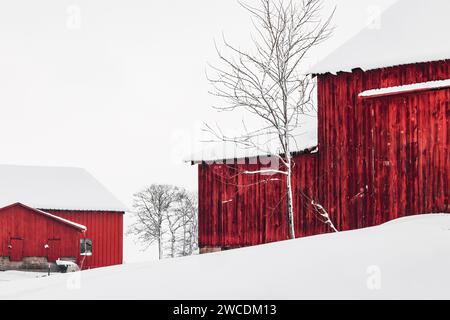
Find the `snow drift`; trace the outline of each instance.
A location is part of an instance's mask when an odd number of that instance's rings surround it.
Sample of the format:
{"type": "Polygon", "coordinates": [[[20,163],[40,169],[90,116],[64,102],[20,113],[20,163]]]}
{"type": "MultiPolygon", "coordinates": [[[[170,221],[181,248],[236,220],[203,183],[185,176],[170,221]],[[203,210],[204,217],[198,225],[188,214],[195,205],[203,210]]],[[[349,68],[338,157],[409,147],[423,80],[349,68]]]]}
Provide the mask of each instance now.
{"type": "Polygon", "coordinates": [[[317,236],[198,256],[168,260],[110,267],[68,274],[55,275],[47,278],[30,279],[0,283],[0,298],[5,299],[306,299],[312,298],[327,299],[450,299],[450,289],[450,214],[430,214],[398,219],[377,227],[317,236]]]}

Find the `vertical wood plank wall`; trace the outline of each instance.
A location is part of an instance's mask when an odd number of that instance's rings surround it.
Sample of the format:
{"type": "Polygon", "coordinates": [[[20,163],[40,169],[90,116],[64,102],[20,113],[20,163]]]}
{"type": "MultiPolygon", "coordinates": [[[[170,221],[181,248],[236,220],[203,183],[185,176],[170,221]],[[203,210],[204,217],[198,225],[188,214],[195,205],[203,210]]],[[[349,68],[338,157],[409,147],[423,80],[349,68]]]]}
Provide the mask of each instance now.
{"type": "MultiPolygon", "coordinates": [[[[123,263],[123,213],[119,212],[91,211],[72,211],[50,210],[44,210],[48,212],[82,225],[86,226],[87,230],[83,236],[92,240],[92,256],[86,256],[83,262],[84,269],[114,265],[123,263]]],[[[84,259],[78,255],[80,262],[84,259]]]]}
{"type": "Polygon", "coordinates": [[[58,257],[77,257],[77,263],[85,269],[121,264],[123,260],[123,213],[119,212],[87,211],[76,211],[44,210],[47,212],[83,225],[87,227],[87,232],[81,232],[77,229],[35,213],[31,210],[19,205],[4,209],[0,212],[0,257],[10,255],[9,245],[11,237],[23,238],[23,257],[48,257],[44,245],[49,243],[49,239],[58,239],[58,257]],[[88,238],[93,240],[92,256],[80,256],[80,238],[88,238]]]}
{"type": "MultiPolygon", "coordinates": [[[[450,78],[450,60],[385,68],[365,72],[357,68],[351,73],[318,75],[318,153],[295,156],[294,177],[294,196],[296,231],[299,237],[329,232],[329,228],[319,221],[311,208],[310,199],[314,198],[328,210],[333,221],[339,230],[348,230],[376,225],[401,216],[434,212],[450,212],[449,198],[450,194],[450,89],[437,90],[368,99],[359,99],[358,94],[365,90],[450,78]]],[[[278,181],[267,181],[267,176],[243,175],[244,170],[259,170],[262,164],[200,164],[198,169],[199,197],[199,247],[234,247],[251,245],[287,239],[283,177],[270,176],[278,181]]]]}
{"type": "Polygon", "coordinates": [[[9,246],[11,242],[11,238],[21,239],[23,242],[21,257],[47,257],[48,253],[44,246],[52,239],[58,241],[58,249],[59,257],[79,257],[79,239],[83,234],[80,230],[49,218],[37,213],[30,209],[19,205],[15,205],[4,209],[0,211],[0,257],[6,256],[10,256],[10,251],[9,246]]]}
{"type": "Polygon", "coordinates": [[[358,98],[360,91],[429,81],[450,79],[450,61],[440,61],[379,69],[365,72],[359,69],[349,73],[330,74],[318,76],[318,106],[319,170],[320,174],[318,198],[330,214],[341,230],[346,230],[376,225],[401,216],[434,212],[449,212],[450,154],[450,89],[434,90],[368,99],[358,98]]]}
{"type": "MultiPolygon", "coordinates": [[[[286,239],[288,235],[285,212],[286,202],[283,196],[286,192],[284,175],[248,175],[242,174],[244,170],[255,171],[263,169],[266,165],[262,165],[259,161],[255,164],[249,164],[247,159],[246,163],[199,165],[199,247],[231,247],[246,246],[286,239]]],[[[305,236],[315,234],[317,230],[327,231],[313,214],[309,199],[316,193],[316,185],[311,177],[317,174],[317,154],[301,155],[301,162],[296,157],[293,172],[294,199],[296,231],[299,236],[305,236]]]]}

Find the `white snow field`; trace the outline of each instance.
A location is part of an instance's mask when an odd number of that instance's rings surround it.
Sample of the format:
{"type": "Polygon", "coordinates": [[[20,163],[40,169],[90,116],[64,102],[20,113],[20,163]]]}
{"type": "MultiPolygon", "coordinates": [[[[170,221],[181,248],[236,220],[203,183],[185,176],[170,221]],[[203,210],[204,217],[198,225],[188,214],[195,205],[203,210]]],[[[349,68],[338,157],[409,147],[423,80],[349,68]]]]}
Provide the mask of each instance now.
{"type": "Polygon", "coordinates": [[[17,280],[33,278],[38,278],[47,276],[47,273],[39,272],[27,272],[10,270],[8,271],[0,272],[0,287],[3,282],[17,281],[17,280]]]}
{"type": "Polygon", "coordinates": [[[0,299],[313,299],[450,299],[450,214],[431,214],[398,219],[378,227],[324,235],[204,255],[154,262],[131,264],[35,279],[20,280],[0,283],[0,299]]]}

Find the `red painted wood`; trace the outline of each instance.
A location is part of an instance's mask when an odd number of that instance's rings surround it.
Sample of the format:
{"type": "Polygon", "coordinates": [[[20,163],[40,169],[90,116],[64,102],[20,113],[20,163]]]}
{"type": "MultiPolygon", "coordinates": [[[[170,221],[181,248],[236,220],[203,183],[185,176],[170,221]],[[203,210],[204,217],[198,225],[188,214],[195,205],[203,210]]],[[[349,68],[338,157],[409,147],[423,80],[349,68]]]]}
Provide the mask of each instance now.
{"type": "MultiPolygon", "coordinates": [[[[119,264],[123,264],[123,212],[89,211],[75,211],[53,210],[45,210],[48,212],[69,220],[83,225],[87,227],[87,231],[84,233],[83,237],[91,239],[93,244],[92,256],[79,256],[79,263],[85,269],[101,267],[119,264]]],[[[77,247],[79,251],[79,239],[78,239],[77,247]]]]}
{"type": "MultiPolygon", "coordinates": [[[[450,79],[450,60],[377,69],[365,72],[359,69],[349,73],[318,75],[318,154],[296,155],[293,179],[296,232],[299,237],[313,235],[332,231],[318,220],[310,204],[310,198],[314,198],[327,209],[333,222],[340,231],[373,226],[401,216],[435,212],[450,212],[449,198],[450,194],[450,125],[450,89],[431,90],[367,99],[358,99],[358,94],[365,90],[438,80],[450,79]]],[[[246,164],[200,164],[198,169],[199,197],[199,246],[228,247],[245,246],[287,239],[285,204],[282,198],[285,193],[283,177],[271,176],[282,180],[265,182],[266,177],[259,175],[243,175],[243,171],[260,169],[262,164],[248,164],[248,158],[246,164]]]]}
{"type": "MultiPolygon", "coordinates": [[[[265,168],[261,163],[251,164],[247,163],[243,164],[226,164],[199,165],[199,242],[201,247],[208,246],[217,246],[228,247],[245,246],[287,239],[288,233],[286,225],[286,218],[283,213],[286,207],[285,202],[281,198],[285,192],[284,181],[285,177],[279,174],[267,176],[261,175],[245,175],[241,173],[246,170],[255,171],[265,168]]],[[[316,174],[317,154],[310,154],[295,158],[294,172],[295,200],[297,228],[296,232],[301,236],[312,235],[312,229],[304,228],[306,224],[316,224],[316,219],[312,212],[310,200],[315,188],[313,181],[310,177],[316,174]]]]}
{"type": "Polygon", "coordinates": [[[77,244],[82,234],[79,229],[73,227],[54,219],[50,218],[38,213],[32,209],[17,204],[0,210],[0,256],[9,256],[12,261],[20,261],[25,257],[48,257],[48,251],[44,246],[49,243],[49,239],[60,239],[59,255],[56,257],[56,251],[53,251],[55,255],[49,259],[53,262],[57,258],[62,257],[77,257],[79,252],[77,244]]]}
{"type": "Polygon", "coordinates": [[[449,147],[450,89],[446,88],[367,99],[359,99],[358,94],[365,90],[437,80],[444,80],[450,78],[450,60],[437,62],[416,64],[367,71],[355,70],[351,73],[330,74],[319,76],[318,81],[319,158],[318,163],[322,178],[318,183],[320,192],[316,195],[329,211],[341,230],[346,230],[376,225],[401,216],[433,212],[449,212],[449,185],[450,177],[449,163],[450,158],[449,147]],[[365,189],[364,193],[357,196],[359,190],[365,189]]]}
{"type": "Polygon", "coordinates": [[[9,244],[10,252],[10,261],[17,262],[22,260],[23,258],[23,242],[25,242],[21,239],[18,239],[10,238],[9,244]]]}
{"type": "Polygon", "coordinates": [[[0,256],[11,256],[11,251],[9,247],[12,238],[23,238],[23,249],[18,248],[20,244],[13,243],[14,257],[18,262],[24,257],[46,257],[52,262],[61,257],[75,257],[79,265],[82,265],[83,269],[101,267],[123,263],[123,212],[77,211],[44,210],[47,212],[86,226],[88,231],[82,232],[78,229],[54,219],[49,218],[21,205],[17,204],[0,210],[0,256]],[[80,256],[80,238],[90,238],[93,242],[93,256],[80,256]],[[45,248],[46,243],[50,248],[45,248]]]}
{"type": "MultiPolygon", "coordinates": [[[[48,254],[47,256],[48,260],[49,261],[55,261],[59,258],[62,257],[62,252],[63,254],[64,250],[61,250],[61,239],[48,239],[47,243],[48,245],[48,250],[47,248],[48,254]]],[[[75,243],[71,244],[68,245],[75,245],[75,243]]]]}

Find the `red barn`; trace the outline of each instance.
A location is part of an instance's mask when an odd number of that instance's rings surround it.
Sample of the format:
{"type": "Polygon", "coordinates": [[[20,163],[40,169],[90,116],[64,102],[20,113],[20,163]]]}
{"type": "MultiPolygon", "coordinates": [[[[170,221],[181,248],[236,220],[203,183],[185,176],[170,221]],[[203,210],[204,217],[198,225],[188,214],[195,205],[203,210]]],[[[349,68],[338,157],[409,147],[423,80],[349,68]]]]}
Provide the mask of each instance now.
{"type": "MultiPolygon", "coordinates": [[[[296,153],[293,179],[296,233],[299,237],[323,233],[331,231],[311,205],[312,200],[325,208],[339,231],[373,226],[401,216],[437,212],[450,212],[450,46],[447,41],[450,22],[446,15],[450,10],[450,3],[446,1],[403,0],[395,4],[381,16],[379,23],[366,28],[311,70],[317,78],[318,118],[317,150],[311,149],[296,153]]],[[[204,252],[288,239],[284,194],[284,176],[267,177],[241,174],[246,170],[258,170],[266,166],[265,158],[255,157],[229,160],[225,162],[200,157],[191,159],[193,163],[199,163],[199,244],[204,252]]]]}
{"type": "Polygon", "coordinates": [[[74,261],[81,268],[85,269],[113,265],[122,263],[123,253],[123,216],[126,208],[102,185],[83,169],[75,168],[18,166],[0,165],[0,268],[9,269],[46,268],[48,263],[54,264],[58,260],[74,261]]]}

